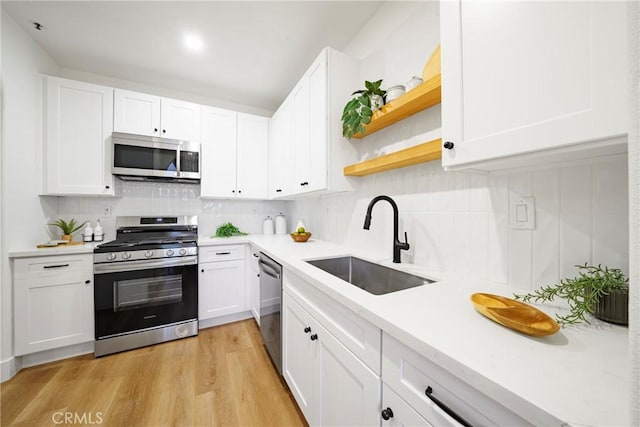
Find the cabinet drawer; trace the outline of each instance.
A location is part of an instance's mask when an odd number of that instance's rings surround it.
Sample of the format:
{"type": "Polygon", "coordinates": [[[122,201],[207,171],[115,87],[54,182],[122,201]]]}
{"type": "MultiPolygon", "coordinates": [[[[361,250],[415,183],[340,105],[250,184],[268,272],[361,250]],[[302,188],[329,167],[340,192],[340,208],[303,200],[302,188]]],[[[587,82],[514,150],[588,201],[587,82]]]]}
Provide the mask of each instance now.
{"type": "Polygon", "coordinates": [[[13,273],[15,279],[52,279],[56,277],[65,277],[69,275],[77,276],[78,273],[86,275],[88,279],[92,279],[93,273],[93,254],[80,254],[78,255],[67,255],[20,258],[14,260],[13,265],[14,269],[13,273]]]}
{"type": "Polygon", "coordinates": [[[329,331],[346,347],[365,363],[372,370],[380,376],[381,364],[380,360],[381,348],[381,330],[352,311],[325,294],[298,276],[285,269],[284,274],[284,288],[329,331]]]}
{"type": "Polygon", "coordinates": [[[207,246],[199,248],[199,263],[208,262],[224,261],[233,260],[241,260],[245,259],[245,245],[226,245],[222,246],[207,246]]]}
{"type": "Polygon", "coordinates": [[[517,415],[464,382],[389,335],[384,332],[383,337],[382,380],[432,425],[461,425],[454,418],[447,414],[426,395],[426,391],[429,386],[432,391],[432,396],[439,400],[472,425],[509,425],[528,426],[532,425],[517,415]]]}

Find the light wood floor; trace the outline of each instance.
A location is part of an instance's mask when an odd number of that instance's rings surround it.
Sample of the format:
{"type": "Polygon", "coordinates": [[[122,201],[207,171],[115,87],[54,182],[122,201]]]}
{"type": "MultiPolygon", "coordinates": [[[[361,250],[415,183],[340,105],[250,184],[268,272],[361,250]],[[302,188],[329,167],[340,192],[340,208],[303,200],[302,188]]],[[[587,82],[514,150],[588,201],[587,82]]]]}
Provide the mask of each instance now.
{"type": "Polygon", "coordinates": [[[65,413],[71,413],[73,425],[89,424],[107,426],[306,426],[305,422],[287,388],[281,381],[264,350],[256,323],[252,319],[199,331],[198,336],[95,359],[91,354],[22,370],[15,377],[1,385],[1,426],[32,426],[61,425],[65,413]]]}

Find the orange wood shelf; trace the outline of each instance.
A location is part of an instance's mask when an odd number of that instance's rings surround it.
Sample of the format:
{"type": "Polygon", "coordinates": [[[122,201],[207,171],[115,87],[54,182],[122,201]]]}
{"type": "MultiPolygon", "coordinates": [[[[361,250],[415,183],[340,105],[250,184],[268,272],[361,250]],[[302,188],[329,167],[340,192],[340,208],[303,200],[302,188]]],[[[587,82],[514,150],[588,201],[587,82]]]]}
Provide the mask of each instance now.
{"type": "Polygon", "coordinates": [[[437,74],[425,81],[417,87],[411,90],[387,104],[373,114],[371,122],[366,127],[365,135],[357,134],[353,138],[362,138],[408,117],[420,111],[424,110],[441,102],[441,73],[437,74]]]}
{"type": "Polygon", "coordinates": [[[416,164],[438,159],[442,157],[441,139],[437,139],[375,158],[351,165],[345,167],[342,173],[346,176],[364,176],[409,166],[416,164]]]}

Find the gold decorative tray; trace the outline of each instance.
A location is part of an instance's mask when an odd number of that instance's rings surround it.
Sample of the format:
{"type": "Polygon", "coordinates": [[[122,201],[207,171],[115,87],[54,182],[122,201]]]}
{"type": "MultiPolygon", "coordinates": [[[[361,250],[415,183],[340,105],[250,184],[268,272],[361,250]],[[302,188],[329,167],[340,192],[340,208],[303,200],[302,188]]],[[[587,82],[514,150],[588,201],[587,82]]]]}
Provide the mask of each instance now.
{"type": "Polygon", "coordinates": [[[471,300],[477,311],[492,320],[504,326],[531,336],[544,336],[551,335],[557,332],[560,328],[559,324],[553,319],[541,311],[527,304],[508,298],[496,295],[481,293],[476,293],[471,295],[471,300]]]}

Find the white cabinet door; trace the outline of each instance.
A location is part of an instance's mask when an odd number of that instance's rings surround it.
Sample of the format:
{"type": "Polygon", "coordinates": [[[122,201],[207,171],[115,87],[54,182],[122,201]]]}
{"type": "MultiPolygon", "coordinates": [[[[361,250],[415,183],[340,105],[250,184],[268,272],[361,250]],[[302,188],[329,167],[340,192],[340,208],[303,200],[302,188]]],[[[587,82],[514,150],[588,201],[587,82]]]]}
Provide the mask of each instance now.
{"type": "Polygon", "coordinates": [[[236,130],[237,112],[209,107],[202,107],[202,134],[201,150],[202,160],[201,183],[201,197],[235,197],[236,185],[236,130]]]}
{"type": "Polygon", "coordinates": [[[556,149],[559,154],[614,143],[611,139],[623,137],[627,132],[627,93],[626,4],[622,2],[541,2],[533,1],[515,2],[455,1],[441,3],[442,88],[442,141],[453,143],[453,148],[443,150],[442,165],[447,168],[482,166],[482,162],[502,160],[518,155],[556,149]]]}
{"type": "Polygon", "coordinates": [[[46,170],[43,184],[44,194],[61,195],[113,195],[113,179],[110,169],[111,160],[110,139],[113,128],[113,88],[47,76],[45,80],[46,88],[44,148],[44,162],[46,170]]]}
{"type": "Polygon", "coordinates": [[[269,119],[264,117],[239,113],[237,121],[237,169],[236,173],[237,181],[237,197],[249,199],[268,199],[268,153],[269,119]]]}
{"type": "Polygon", "coordinates": [[[246,310],[245,301],[245,260],[234,260],[232,261],[224,261],[200,264],[199,297],[199,320],[207,319],[241,312],[246,310]]]}
{"type": "Polygon", "coordinates": [[[329,150],[328,131],[329,127],[327,110],[328,106],[327,73],[328,62],[327,57],[327,50],[323,50],[322,54],[314,61],[308,73],[309,99],[309,112],[310,118],[308,122],[309,130],[308,146],[305,151],[308,162],[306,166],[308,175],[303,182],[309,182],[305,187],[305,191],[315,191],[324,189],[328,187],[328,158],[329,150]]]}
{"type": "Polygon", "coordinates": [[[268,169],[269,173],[269,198],[279,198],[291,194],[293,159],[292,153],[293,145],[292,134],[293,130],[292,115],[292,104],[288,98],[280,107],[271,120],[269,144],[269,165],[268,169]]]}
{"type": "Polygon", "coordinates": [[[283,294],[283,375],[295,399],[310,425],[340,425],[375,426],[379,425],[380,385],[380,378],[368,368],[286,292],[283,294]]]}
{"type": "Polygon", "coordinates": [[[195,143],[200,143],[201,106],[197,104],[166,98],[162,98],[161,105],[161,136],[168,138],[187,141],[195,143]]]}
{"type": "Polygon", "coordinates": [[[293,169],[293,179],[291,183],[293,194],[306,193],[309,184],[310,144],[310,104],[308,77],[306,74],[303,79],[294,89],[292,95],[292,112],[293,156],[291,162],[293,169]]]}
{"type": "Polygon", "coordinates": [[[20,259],[14,261],[14,331],[16,356],[93,341],[94,337],[93,284],[92,255],[84,254],[75,256],[57,256],[20,259]]]}
{"type": "Polygon", "coordinates": [[[380,400],[380,378],[365,365],[324,328],[318,324],[311,327],[317,335],[315,342],[318,347],[314,369],[317,383],[313,390],[318,394],[314,399],[317,409],[315,413],[315,425],[330,426],[346,425],[351,426],[378,426],[380,422],[379,410],[380,400]]]}
{"type": "Polygon", "coordinates": [[[282,314],[283,358],[283,375],[298,405],[308,422],[313,425],[313,418],[314,401],[313,403],[314,360],[318,347],[310,338],[313,332],[311,316],[285,293],[283,297],[282,314]]]}
{"type": "Polygon", "coordinates": [[[119,132],[152,136],[160,136],[160,110],[161,98],[157,96],[118,89],[114,89],[114,131],[119,132]]]}

